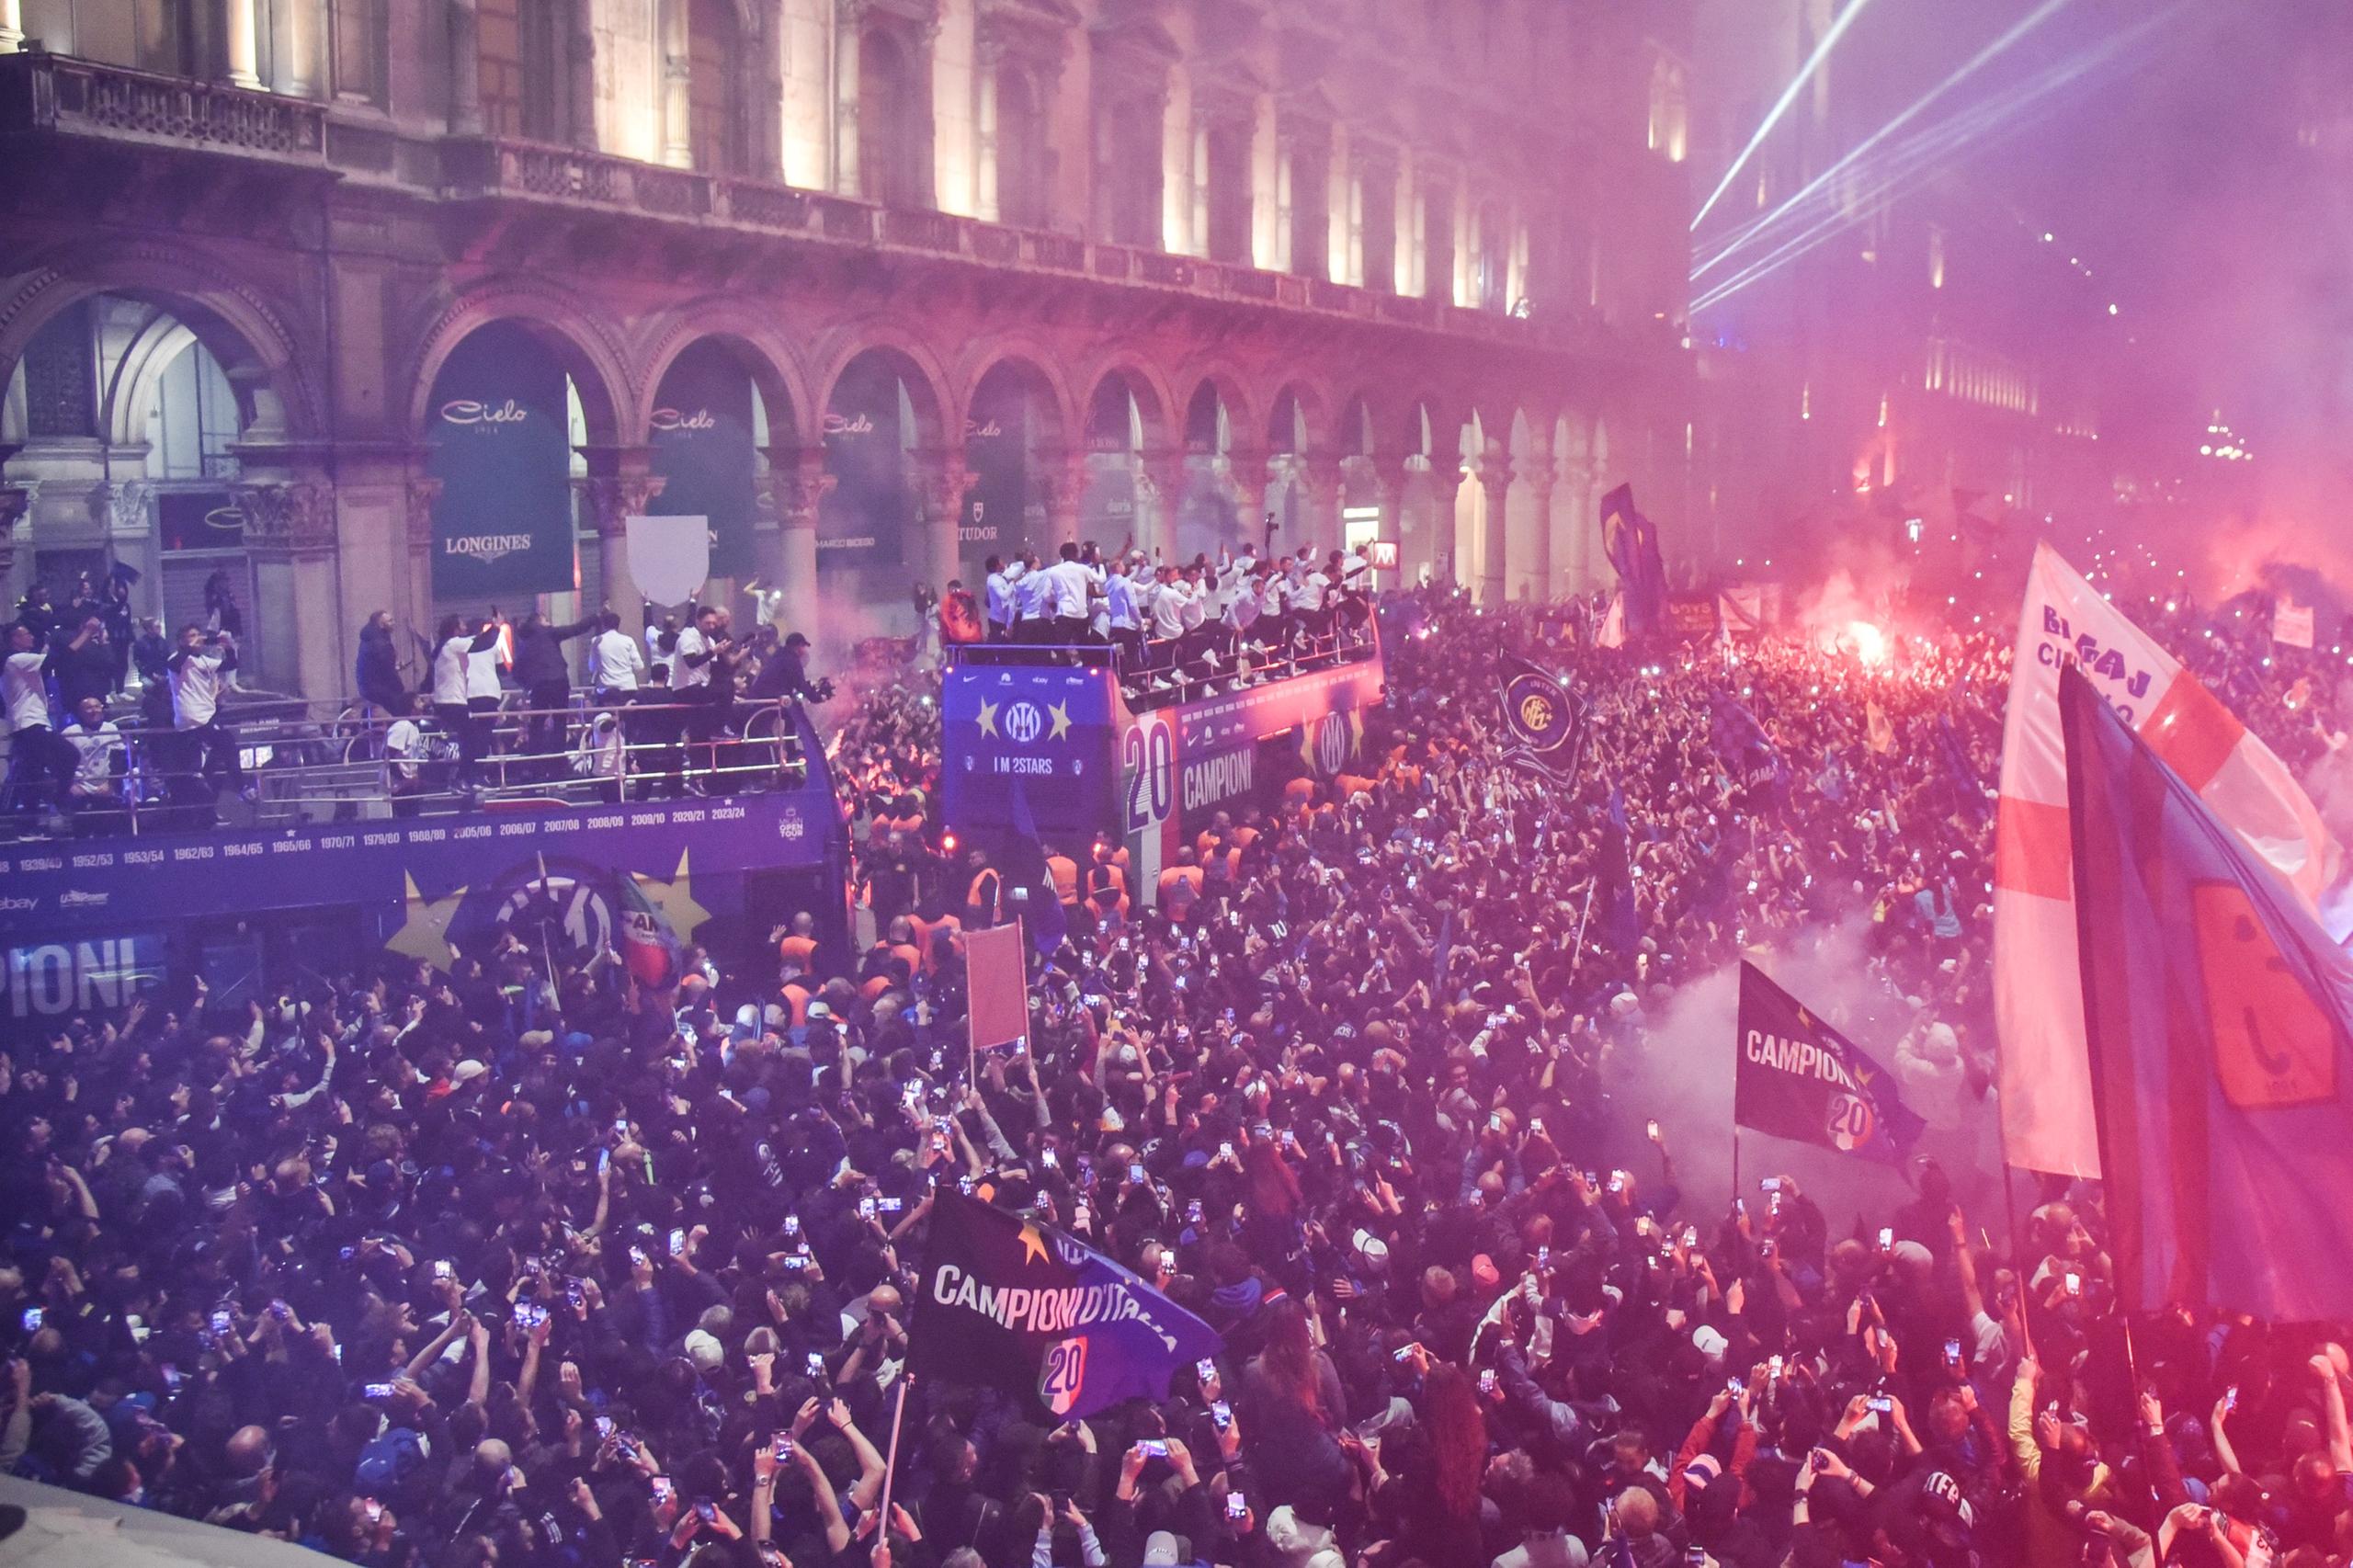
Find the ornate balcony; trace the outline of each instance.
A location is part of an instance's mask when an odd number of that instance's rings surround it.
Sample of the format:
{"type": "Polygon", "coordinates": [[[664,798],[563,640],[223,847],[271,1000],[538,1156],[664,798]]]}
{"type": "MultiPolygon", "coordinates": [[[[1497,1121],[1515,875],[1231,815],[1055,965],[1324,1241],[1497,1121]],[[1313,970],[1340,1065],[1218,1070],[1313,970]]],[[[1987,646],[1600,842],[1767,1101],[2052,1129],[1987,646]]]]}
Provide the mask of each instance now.
{"type": "Polygon", "coordinates": [[[0,132],[53,132],[159,147],[208,152],[325,169],[326,108],[316,103],[185,78],[166,76],[30,51],[0,56],[0,132]]]}
{"type": "Polygon", "coordinates": [[[1587,314],[1515,317],[1311,278],[919,210],[887,208],[830,193],[647,163],[568,146],[495,137],[417,137],[333,106],[38,52],[0,55],[0,136],[43,134],[108,146],[165,147],[216,153],[435,197],[456,211],[478,213],[485,229],[571,218],[689,227],[715,241],[732,237],[757,247],[767,235],[841,252],[862,251],[1088,281],[1189,300],[1390,325],[1543,351],[1590,354],[1624,350],[1630,340],[1587,314]]]}

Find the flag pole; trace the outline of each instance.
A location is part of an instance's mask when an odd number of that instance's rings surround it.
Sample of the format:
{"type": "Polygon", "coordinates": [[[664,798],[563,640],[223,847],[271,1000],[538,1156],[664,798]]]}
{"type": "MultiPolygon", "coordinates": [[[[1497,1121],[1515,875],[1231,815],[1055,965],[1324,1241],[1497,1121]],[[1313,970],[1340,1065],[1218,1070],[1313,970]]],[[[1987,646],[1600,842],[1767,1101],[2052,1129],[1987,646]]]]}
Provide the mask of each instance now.
{"type": "Polygon", "coordinates": [[[886,1458],[886,1468],[880,1502],[876,1537],[877,1543],[887,1547],[891,1524],[890,1513],[896,1460],[908,1390],[914,1379],[914,1374],[903,1371],[899,1380],[898,1396],[894,1409],[892,1429],[886,1458]]]}

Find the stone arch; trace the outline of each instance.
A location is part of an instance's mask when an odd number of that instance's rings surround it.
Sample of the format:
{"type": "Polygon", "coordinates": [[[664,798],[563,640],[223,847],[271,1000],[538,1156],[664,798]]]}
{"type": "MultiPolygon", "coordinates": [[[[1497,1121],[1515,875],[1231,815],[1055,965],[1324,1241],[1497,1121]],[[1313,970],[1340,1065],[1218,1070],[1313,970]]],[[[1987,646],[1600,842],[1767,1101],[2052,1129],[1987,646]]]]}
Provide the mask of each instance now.
{"type": "Polygon", "coordinates": [[[1181,443],[1182,427],[1175,422],[1178,415],[1166,383],[1146,366],[1130,359],[1112,359],[1094,367],[1082,383],[1089,388],[1085,410],[1075,427],[1091,446],[1098,411],[1107,406],[1107,400],[1120,391],[1132,397],[1141,431],[1141,449],[1153,452],[1181,443]]]}
{"type": "Polygon", "coordinates": [[[546,347],[570,377],[578,397],[588,441],[594,445],[618,445],[643,426],[631,423],[641,395],[629,373],[625,347],[602,318],[566,292],[534,279],[513,279],[488,284],[448,300],[437,316],[418,335],[404,371],[410,390],[405,434],[421,443],[428,427],[432,387],[450,352],[473,331],[494,321],[512,322],[546,347]]]}
{"type": "Polygon", "coordinates": [[[185,325],[222,365],[237,397],[241,424],[249,441],[292,441],[321,438],[326,434],[323,403],[280,313],[260,290],[180,251],[159,245],[134,244],[101,252],[65,253],[13,278],[0,303],[0,387],[12,376],[32,336],[59,312],[102,294],[125,297],[158,307],[185,325]]]}
{"type": "Polygon", "coordinates": [[[995,338],[966,355],[957,384],[956,419],[959,428],[968,426],[983,387],[1006,373],[1016,377],[1035,398],[1051,421],[1050,444],[1058,448],[1069,443],[1071,433],[1081,428],[1081,415],[1058,362],[1037,343],[1024,336],[995,338]]]}
{"type": "Polygon", "coordinates": [[[1311,381],[1296,377],[1280,384],[1269,400],[1264,438],[1268,451],[1303,455],[1324,449],[1330,436],[1325,422],[1332,402],[1311,381]]]}
{"type": "Polygon", "coordinates": [[[935,451],[943,446],[949,409],[954,406],[948,392],[948,379],[935,352],[912,335],[876,323],[847,335],[814,383],[821,391],[816,403],[821,434],[823,412],[829,407],[845,376],[859,360],[877,354],[892,366],[905,382],[915,424],[915,449],[935,451]]]}
{"type": "Polygon", "coordinates": [[[1228,444],[1248,449],[1256,447],[1264,435],[1253,403],[1246,396],[1242,380],[1228,369],[1214,367],[1199,371],[1189,381],[1190,388],[1184,405],[1184,445],[1188,451],[1214,451],[1215,443],[1203,447],[1203,426],[1199,417],[1207,398],[1213,412],[1216,404],[1222,404],[1228,444]]]}
{"type": "Polygon", "coordinates": [[[653,407],[665,375],[679,355],[695,343],[714,339],[744,368],[759,392],[768,422],[770,447],[779,449],[800,448],[814,440],[817,424],[806,370],[796,353],[756,314],[724,301],[699,301],[667,313],[654,324],[650,350],[641,360],[644,370],[637,384],[641,392],[627,427],[631,442],[642,442],[649,430],[653,407]]]}

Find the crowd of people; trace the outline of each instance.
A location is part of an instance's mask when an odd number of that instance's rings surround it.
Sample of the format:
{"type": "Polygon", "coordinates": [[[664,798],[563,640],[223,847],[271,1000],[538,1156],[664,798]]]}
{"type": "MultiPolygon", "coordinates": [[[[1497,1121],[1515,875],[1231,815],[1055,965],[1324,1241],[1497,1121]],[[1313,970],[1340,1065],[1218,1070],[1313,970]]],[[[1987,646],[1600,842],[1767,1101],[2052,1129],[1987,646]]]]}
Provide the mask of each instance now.
{"type": "Polygon", "coordinates": [[[777,722],[756,726],[754,717],[788,700],[830,700],[832,685],[807,668],[808,637],[773,623],[776,596],[750,585],[760,612],[753,635],[738,640],[726,609],[690,603],[681,612],[643,606],[642,633],[608,607],[570,624],[540,614],[445,617],[417,659],[404,659],[392,613],[377,610],[361,628],[354,670],[355,710],[328,727],[305,721],[240,728],[233,709],[243,619],[222,574],[216,573],[204,620],[187,623],[168,643],[157,620],[131,637],[128,581],[116,574],[101,592],[86,575],[62,609],[42,585],[28,590],[5,631],[0,691],[8,763],[0,814],[19,835],[121,833],[141,811],[142,828],[212,826],[224,790],[256,800],[261,786],[244,761],[257,739],[280,742],[285,757],[376,763],[394,815],[413,815],[434,797],[456,803],[484,788],[577,786],[610,800],[630,793],[733,792],[774,781],[788,766],[777,722]],[[576,685],[568,643],[585,642],[585,681],[576,685]],[[324,734],[346,743],[326,753],[307,744],[324,734]]]}
{"type": "MultiPolygon", "coordinates": [[[[555,970],[520,943],[296,983],[226,1009],[192,976],[0,1056],[2,1462],[20,1474],[392,1568],[863,1562],[867,1568],[1477,1568],[2255,1564],[2344,1564],[2353,1548],[2352,1370],[2341,1329],[2117,1311],[2097,1187],[2044,1181],[2009,1222],[1965,1133],[1990,1114],[1987,894],[2006,651],[1990,637],[1920,630],[1877,669],[1798,637],[1740,647],[1597,648],[1589,604],[1501,614],[1428,590],[1408,596],[1353,770],[1220,816],[1158,887],[1130,886],[1117,846],[1054,846],[1070,937],[1035,972],[1027,1046],[967,1060],[961,931],[990,912],[938,832],[938,703],[917,683],[866,693],[832,743],[873,942],[835,952],[801,921],[749,964],[688,949],[676,987],[646,990],[612,954],[555,970]],[[1734,960],[1838,929],[1864,932],[1849,1031],[1887,1050],[1907,1098],[1954,1138],[1840,1203],[1778,1171],[1728,1191],[1626,1086],[1658,1074],[1700,1076],[1654,1027],[1684,991],[1734,960]],[[1220,1330],[1224,1348],[1153,1399],[1058,1423],[1024,1390],[907,1379],[909,1315],[932,1192],[945,1182],[1049,1221],[1125,1263],[1220,1330]],[[1566,673],[1594,704],[1576,787],[1545,786],[1504,766],[1493,722],[1497,661],[1511,649],[1566,673]],[[1631,924],[1591,917],[1615,798],[1633,845],[1631,924]]],[[[2333,676],[2177,616],[2164,627],[2260,731],[2321,746],[2344,710],[2333,676]]]]}

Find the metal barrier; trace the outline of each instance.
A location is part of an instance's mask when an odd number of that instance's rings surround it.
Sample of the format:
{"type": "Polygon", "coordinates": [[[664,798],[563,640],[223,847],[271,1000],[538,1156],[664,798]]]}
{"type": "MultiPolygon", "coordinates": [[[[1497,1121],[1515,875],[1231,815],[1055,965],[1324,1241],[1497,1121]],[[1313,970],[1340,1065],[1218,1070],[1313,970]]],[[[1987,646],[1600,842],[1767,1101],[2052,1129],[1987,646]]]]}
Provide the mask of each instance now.
{"type": "MultiPolygon", "coordinates": [[[[563,708],[531,709],[518,692],[465,722],[483,727],[470,738],[431,707],[409,717],[419,732],[415,756],[394,756],[387,743],[398,718],[365,704],[315,704],[294,699],[260,700],[222,710],[221,731],[179,732],[122,723],[111,795],[67,798],[61,807],[68,834],[90,837],[191,831],[214,826],[232,790],[254,826],[483,810],[523,810],[690,792],[718,795],[803,785],[809,766],[797,728],[776,701],[600,703],[590,691],[576,691],[563,708]]],[[[28,800],[12,739],[0,836],[48,836],[46,815],[62,811],[57,800],[28,800]]]]}

